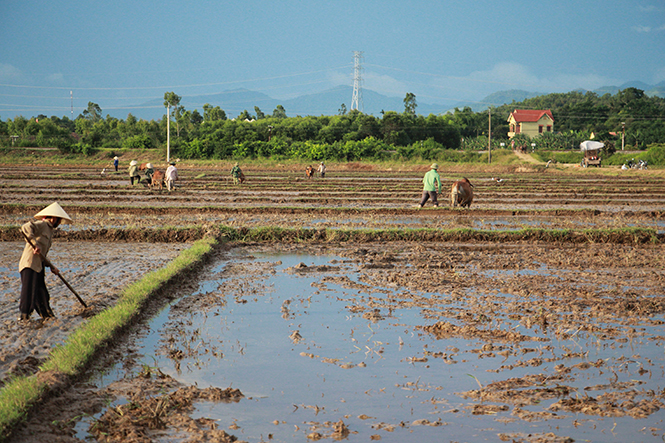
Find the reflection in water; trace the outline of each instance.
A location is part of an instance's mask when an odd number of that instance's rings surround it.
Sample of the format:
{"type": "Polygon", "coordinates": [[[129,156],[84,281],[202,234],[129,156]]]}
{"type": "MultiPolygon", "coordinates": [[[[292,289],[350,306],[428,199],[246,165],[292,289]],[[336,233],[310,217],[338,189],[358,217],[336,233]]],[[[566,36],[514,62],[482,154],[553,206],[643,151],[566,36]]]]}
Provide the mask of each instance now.
{"type": "MultiPolygon", "coordinates": [[[[533,374],[536,363],[524,364],[523,352],[541,357],[536,372],[547,374],[541,386],[549,386],[547,375],[557,378],[561,354],[569,353],[564,365],[621,358],[627,352],[662,361],[663,354],[656,342],[631,343],[631,350],[597,345],[594,337],[572,343],[555,341],[497,345],[475,338],[454,337],[438,339],[418,327],[435,323],[432,310],[454,310],[469,302],[445,294],[407,293],[400,287],[376,287],[360,276],[359,265],[352,260],[331,255],[267,255],[238,256],[228,261],[220,261],[205,280],[199,282],[198,290],[177,302],[153,321],[143,346],[143,355],[156,355],[155,366],[182,382],[203,387],[239,388],[247,398],[234,404],[200,402],[195,416],[212,418],[242,440],[288,442],[331,435],[341,419],[350,432],[348,441],[380,440],[392,442],[495,440],[499,434],[548,433],[556,426],[556,435],[598,440],[598,428],[608,430],[599,440],[630,440],[645,424],[630,417],[607,418],[562,413],[547,419],[522,420],[514,415],[542,411],[560,399],[555,396],[516,408],[509,402],[484,401],[462,393],[472,392],[495,381],[533,374]],[[557,357],[548,366],[546,356],[557,357]],[[497,370],[512,364],[511,370],[497,370]]],[[[578,377],[561,378],[561,382],[585,396],[584,386],[598,385],[611,392],[606,372],[602,369],[587,371],[578,377]]],[[[544,337],[550,332],[544,327],[540,331],[520,329],[519,319],[504,317],[499,328],[544,337]]],[[[657,380],[647,380],[639,389],[659,389],[657,380]]],[[[559,271],[542,267],[531,272],[555,276],[559,271]]],[[[616,381],[630,380],[630,373],[616,375],[616,381]]],[[[650,436],[640,432],[640,439],[649,440],[650,436]]],[[[476,298],[484,296],[470,291],[476,298]]]]}

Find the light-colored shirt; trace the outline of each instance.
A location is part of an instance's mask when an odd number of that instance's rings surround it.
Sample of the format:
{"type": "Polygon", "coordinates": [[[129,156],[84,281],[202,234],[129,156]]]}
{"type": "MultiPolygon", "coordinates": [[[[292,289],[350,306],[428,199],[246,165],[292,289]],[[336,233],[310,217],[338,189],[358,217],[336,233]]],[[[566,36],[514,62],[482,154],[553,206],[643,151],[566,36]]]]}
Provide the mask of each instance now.
{"type": "Polygon", "coordinates": [[[440,192],[441,190],[441,181],[440,176],[436,169],[432,169],[426,173],[423,179],[423,190],[431,192],[433,191],[440,192]]]}
{"type": "MultiPolygon", "coordinates": [[[[53,235],[55,228],[48,222],[41,219],[36,221],[31,221],[23,225],[21,229],[32,241],[35,246],[39,247],[43,256],[46,257],[51,246],[53,235]]],[[[42,258],[37,254],[34,254],[33,248],[26,242],[19,264],[19,272],[25,268],[30,268],[37,272],[41,272],[43,268],[42,258]]]]}
{"type": "Polygon", "coordinates": [[[176,181],[178,178],[177,169],[175,166],[171,165],[166,169],[165,176],[165,180],[176,181]]]}

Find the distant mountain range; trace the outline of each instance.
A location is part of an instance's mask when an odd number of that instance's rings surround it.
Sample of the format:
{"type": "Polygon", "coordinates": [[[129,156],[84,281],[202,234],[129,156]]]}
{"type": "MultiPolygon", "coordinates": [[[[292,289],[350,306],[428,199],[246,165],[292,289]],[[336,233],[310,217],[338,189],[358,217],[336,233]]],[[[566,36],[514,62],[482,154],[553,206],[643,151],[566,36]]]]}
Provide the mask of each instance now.
{"type": "MultiPolygon", "coordinates": [[[[255,105],[267,116],[272,115],[274,109],[280,104],[284,107],[288,116],[314,116],[339,114],[342,103],[349,111],[353,90],[351,86],[339,86],[319,93],[306,95],[280,101],[262,93],[245,89],[230,90],[216,94],[196,96],[183,96],[180,104],[188,110],[196,109],[203,115],[203,105],[207,103],[213,106],[218,106],[225,111],[229,118],[234,118],[244,110],[255,116],[255,105]]],[[[417,113],[421,115],[442,114],[454,109],[469,106],[476,112],[484,110],[491,106],[499,106],[546,94],[519,90],[508,90],[494,93],[477,102],[456,102],[433,104],[422,102],[416,96],[417,106],[417,113]]],[[[392,111],[404,112],[403,98],[386,96],[367,89],[362,89],[362,112],[380,117],[382,112],[392,111]]],[[[618,86],[607,86],[591,91],[600,95],[609,94],[614,95],[620,90],[632,87],[644,90],[648,96],[657,96],[665,98],[665,81],[655,85],[649,85],[635,80],[618,86]]],[[[135,117],[150,120],[160,120],[165,114],[162,100],[156,99],[136,106],[132,113],[135,117]]],[[[115,117],[124,119],[127,115],[114,115],[115,117]]]]}

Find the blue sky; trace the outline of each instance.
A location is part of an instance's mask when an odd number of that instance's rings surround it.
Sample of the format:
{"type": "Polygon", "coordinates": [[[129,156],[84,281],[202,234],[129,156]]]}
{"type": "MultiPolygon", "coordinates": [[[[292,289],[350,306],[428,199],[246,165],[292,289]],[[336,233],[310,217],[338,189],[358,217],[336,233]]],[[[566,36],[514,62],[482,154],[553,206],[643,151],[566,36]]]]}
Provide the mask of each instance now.
{"type": "Polygon", "coordinates": [[[238,88],[250,89],[280,99],[327,90],[338,85],[353,85],[353,51],[363,51],[363,87],[389,96],[404,97],[407,92],[415,93],[418,102],[477,101],[498,90],[517,89],[545,93],[598,88],[638,80],[652,85],[665,80],[665,0],[587,0],[547,2],[524,1],[500,2],[492,0],[428,1],[360,0],[245,2],[209,1],[196,2],[121,0],[107,2],[67,1],[0,0],[0,119],[12,118],[16,115],[70,115],[70,94],[72,90],[75,117],[93,100],[106,112],[110,109],[123,110],[173,91],[182,96],[210,94],[238,88]]]}

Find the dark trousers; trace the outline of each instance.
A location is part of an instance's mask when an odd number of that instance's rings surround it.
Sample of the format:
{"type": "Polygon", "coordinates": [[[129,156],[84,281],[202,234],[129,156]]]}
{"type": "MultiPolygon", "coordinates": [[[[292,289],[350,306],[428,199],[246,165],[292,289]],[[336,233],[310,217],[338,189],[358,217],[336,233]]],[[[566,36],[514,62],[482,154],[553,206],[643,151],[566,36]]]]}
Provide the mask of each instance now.
{"type": "Polygon", "coordinates": [[[45,283],[45,270],[43,267],[41,272],[37,272],[30,268],[25,268],[20,272],[22,285],[21,292],[21,296],[19,308],[21,314],[24,314],[29,317],[35,310],[42,318],[55,317],[50,307],[50,295],[45,283]]]}
{"type": "Polygon", "coordinates": [[[134,185],[134,181],[136,180],[136,183],[139,184],[141,179],[140,176],[132,176],[134,177],[130,177],[131,185],[134,185]]]}
{"type": "Polygon", "coordinates": [[[424,206],[428,199],[432,198],[431,199],[434,206],[438,206],[437,196],[437,192],[435,191],[423,191],[422,196],[422,198],[420,204],[421,207],[424,206]]]}

